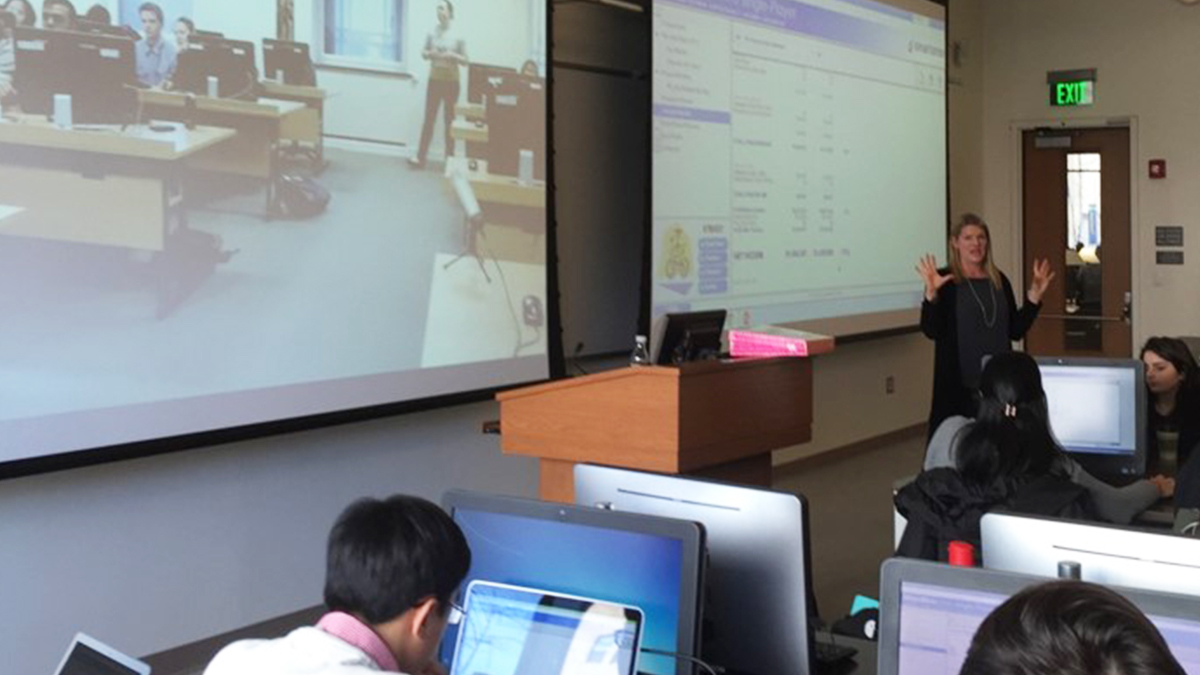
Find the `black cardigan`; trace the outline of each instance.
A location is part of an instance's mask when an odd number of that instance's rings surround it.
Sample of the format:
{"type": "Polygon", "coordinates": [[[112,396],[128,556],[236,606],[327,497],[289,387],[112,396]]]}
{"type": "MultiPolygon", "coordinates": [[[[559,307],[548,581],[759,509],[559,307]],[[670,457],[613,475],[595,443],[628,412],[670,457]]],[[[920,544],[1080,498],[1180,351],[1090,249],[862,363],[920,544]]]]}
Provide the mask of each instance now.
{"type": "MultiPolygon", "coordinates": [[[[959,357],[957,313],[957,282],[947,283],[939,290],[935,302],[923,300],[921,311],[921,329],[926,336],[935,341],[935,356],[933,393],[927,436],[931,436],[945,418],[957,415],[975,418],[975,393],[970,391],[963,385],[959,357]]],[[[1018,312],[1012,287],[1006,276],[1001,273],[1002,291],[1008,306],[1008,337],[1011,342],[1022,339],[1032,325],[1040,310],[1040,305],[1025,301],[1018,312]]],[[[948,267],[937,271],[942,275],[950,274],[948,267]]]]}

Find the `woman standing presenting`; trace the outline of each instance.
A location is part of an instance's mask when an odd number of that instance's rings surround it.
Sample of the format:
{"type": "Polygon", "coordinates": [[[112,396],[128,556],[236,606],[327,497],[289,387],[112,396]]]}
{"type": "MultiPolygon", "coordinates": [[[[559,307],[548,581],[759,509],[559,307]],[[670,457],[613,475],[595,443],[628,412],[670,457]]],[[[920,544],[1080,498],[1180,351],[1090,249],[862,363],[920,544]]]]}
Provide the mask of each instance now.
{"type": "Polygon", "coordinates": [[[992,259],[988,226],[978,215],[967,213],[952,227],[949,245],[950,266],[938,269],[933,255],[926,255],[916,266],[925,286],[921,315],[921,327],[924,334],[935,341],[935,359],[933,397],[927,434],[931,437],[943,420],[954,415],[975,416],[976,398],[984,356],[1011,351],[1011,342],[1023,338],[1037,316],[1042,298],[1054,275],[1047,260],[1035,260],[1032,279],[1022,306],[1017,308],[1012,287],[1007,277],[996,268],[992,259]]]}
{"type": "Polygon", "coordinates": [[[454,154],[454,141],[451,130],[460,89],[460,66],[468,64],[465,44],[452,29],[451,24],[454,17],[454,7],[450,0],[440,0],[437,5],[438,25],[427,37],[421,56],[430,61],[430,71],[427,89],[424,117],[417,156],[408,159],[413,168],[424,168],[439,105],[443,107],[443,115],[445,126],[445,155],[447,159],[454,154]]]}

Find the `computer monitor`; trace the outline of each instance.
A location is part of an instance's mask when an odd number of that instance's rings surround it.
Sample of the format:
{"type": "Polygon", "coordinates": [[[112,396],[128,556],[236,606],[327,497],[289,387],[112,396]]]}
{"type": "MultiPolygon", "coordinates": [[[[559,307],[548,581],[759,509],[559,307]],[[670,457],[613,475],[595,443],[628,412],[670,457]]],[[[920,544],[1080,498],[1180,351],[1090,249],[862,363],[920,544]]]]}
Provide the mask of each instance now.
{"type": "MultiPolygon", "coordinates": [[[[885,561],[881,570],[880,608],[880,635],[878,645],[878,675],[956,675],[960,670],[975,632],[990,612],[1014,594],[1029,586],[1045,582],[1045,578],[913,559],[893,558],[885,561]]],[[[1148,616],[1162,634],[1173,654],[1189,675],[1200,675],[1200,606],[1195,597],[1114,587],[1148,616]]]]}
{"type": "Polygon", "coordinates": [[[721,353],[721,339],[726,317],[726,309],[704,311],[666,314],[663,320],[664,326],[661,339],[657,341],[657,356],[654,361],[660,365],[678,365],[685,362],[715,358],[721,353]]]}
{"type": "Polygon", "coordinates": [[[274,80],[282,79],[285,84],[303,86],[315,86],[315,72],[307,43],[263,38],[263,62],[264,78],[274,80]]]}
{"type": "Polygon", "coordinates": [[[575,465],[575,500],[579,504],[699,522],[705,527],[709,558],[703,654],[707,662],[755,674],[781,673],[804,675],[813,672],[810,649],[813,638],[810,548],[808,544],[808,508],[803,496],[753,487],[589,465],[575,465]]]}
{"type": "Polygon", "coordinates": [[[120,652],[114,648],[84,633],[77,633],[63,657],[54,675],[150,675],[151,669],[149,665],[120,652]]]}
{"type": "Polygon", "coordinates": [[[26,113],[52,115],[55,95],[71,95],[72,121],[76,124],[124,124],[133,122],[137,108],[136,75],[134,42],[127,38],[85,33],[53,31],[18,26],[14,32],[14,54],[16,66],[14,83],[22,110],[26,113]]]}
{"type": "Polygon", "coordinates": [[[1133,359],[1038,357],[1037,361],[1046,395],[1052,432],[1065,450],[1093,475],[1114,482],[1126,482],[1143,476],[1146,464],[1145,434],[1146,416],[1146,397],[1142,361],[1133,359]]]}
{"type": "Polygon", "coordinates": [[[546,94],[544,79],[514,74],[505,74],[496,84],[487,88],[484,102],[488,129],[486,152],[489,173],[497,175],[518,176],[522,152],[532,153],[532,179],[545,180],[545,165],[546,94]]]}
{"type": "Polygon", "coordinates": [[[139,41],[141,38],[140,34],[129,26],[109,24],[82,19],[77,19],[75,25],[75,31],[78,32],[124,38],[139,41]]]}
{"type": "MultiPolygon", "coordinates": [[[[464,585],[476,579],[531,587],[636,606],[645,612],[643,647],[695,656],[698,650],[703,576],[704,529],[699,523],[569,505],[454,490],[444,495],[444,506],[463,530],[472,551],[472,565],[464,585]]],[[[641,671],[658,675],[683,675],[692,673],[690,665],[666,656],[644,655],[639,661],[641,671]]],[[[442,644],[442,655],[448,662],[457,633],[452,626],[442,644]]]]}
{"type": "Polygon", "coordinates": [[[179,54],[173,82],[175,89],[201,95],[208,95],[208,77],[216,77],[218,82],[218,97],[251,100],[257,99],[258,77],[255,56],[255,48],[252,42],[193,36],[186,50],[179,54]]]}
{"type": "Polygon", "coordinates": [[[1100,583],[1200,596],[1200,539],[1132,528],[1054,518],[995,512],[987,514],[981,519],[981,539],[983,564],[986,568],[1045,576],[1055,576],[1059,561],[1080,562],[1083,579],[1100,583]]]}

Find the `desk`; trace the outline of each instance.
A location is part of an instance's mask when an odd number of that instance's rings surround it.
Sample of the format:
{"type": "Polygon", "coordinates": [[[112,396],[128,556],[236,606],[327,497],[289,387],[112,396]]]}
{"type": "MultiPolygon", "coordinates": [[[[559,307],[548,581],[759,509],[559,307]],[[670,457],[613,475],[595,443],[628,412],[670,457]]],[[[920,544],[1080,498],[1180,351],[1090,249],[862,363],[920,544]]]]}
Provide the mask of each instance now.
{"type": "Polygon", "coordinates": [[[456,119],[452,122],[451,129],[451,135],[454,139],[477,143],[487,143],[489,136],[488,128],[486,124],[466,119],[456,119]]]}
{"type": "Polygon", "coordinates": [[[172,209],[179,203],[179,175],[184,165],[204,151],[218,147],[237,134],[233,130],[207,127],[158,134],[140,126],[121,133],[116,127],[86,131],[59,129],[39,115],[18,115],[13,122],[0,124],[0,203],[25,209],[0,221],[0,233],[80,243],[107,245],[154,251],[162,251],[172,209]],[[96,208],[101,203],[112,208],[96,208]]]}
{"type": "MultiPolygon", "coordinates": [[[[285,132],[299,133],[310,110],[303,102],[260,98],[257,102],[196,96],[193,123],[235,129],[239,142],[221,145],[204,152],[190,164],[196,168],[266,180],[266,213],[268,217],[277,211],[275,184],[278,174],[278,145],[285,132]]],[[[143,108],[142,119],[163,119],[186,121],[188,94],[150,90],[139,90],[139,98],[143,108]]]]}
{"type": "Polygon", "coordinates": [[[473,197],[478,201],[483,212],[483,224],[467,234],[474,238],[469,245],[473,252],[481,239],[486,243],[486,253],[499,259],[521,262],[545,264],[545,230],[546,186],[543,180],[524,185],[514,177],[488,174],[486,160],[472,160],[461,157],[452,157],[446,164],[446,178],[452,182],[456,175],[466,178],[473,197]]]}
{"type": "MultiPolygon", "coordinates": [[[[17,115],[12,122],[0,124],[0,206],[7,216],[0,220],[0,234],[151,251],[178,259],[188,253],[170,245],[168,235],[186,230],[187,220],[182,205],[182,175],[194,158],[235,138],[235,130],[207,127],[159,133],[137,126],[123,131],[116,127],[97,127],[90,130],[60,129],[39,115],[17,115]]],[[[164,263],[158,267],[158,317],[166,316],[190,291],[185,280],[174,275],[180,268],[164,263]]]]}
{"type": "Polygon", "coordinates": [[[326,91],[318,87],[291,85],[269,81],[262,81],[262,89],[266,97],[270,99],[300,102],[305,105],[305,110],[289,116],[287,122],[281,132],[281,140],[312,144],[314,148],[316,168],[321,169],[325,163],[323,151],[323,125],[325,99],[329,97],[326,91]]]}
{"type": "Polygon", "coordinates": [[[484,104],[480,103],[460,103],[455,106],[456,117],[460,117],[469,120],[486,120],[486,108],[484,104]]]}

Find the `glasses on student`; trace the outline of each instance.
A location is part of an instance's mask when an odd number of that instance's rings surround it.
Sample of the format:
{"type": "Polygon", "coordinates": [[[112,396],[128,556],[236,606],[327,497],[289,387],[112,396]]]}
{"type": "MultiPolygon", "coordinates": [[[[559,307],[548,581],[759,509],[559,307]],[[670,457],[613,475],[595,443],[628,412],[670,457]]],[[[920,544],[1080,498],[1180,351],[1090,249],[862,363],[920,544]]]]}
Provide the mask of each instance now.
{"type": "Polygon", "coordinates": [[[457,625],[466,616],[466,609],[451,598],[448,602],[450,608],[450,612],[448,618],[448,623],[452,625],[457,625]]]}

